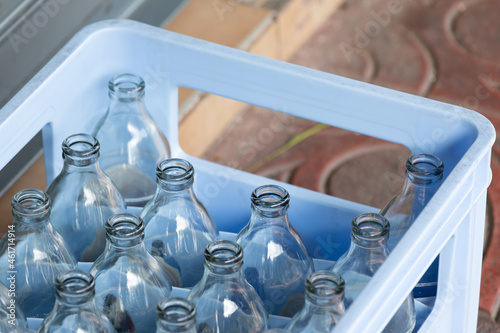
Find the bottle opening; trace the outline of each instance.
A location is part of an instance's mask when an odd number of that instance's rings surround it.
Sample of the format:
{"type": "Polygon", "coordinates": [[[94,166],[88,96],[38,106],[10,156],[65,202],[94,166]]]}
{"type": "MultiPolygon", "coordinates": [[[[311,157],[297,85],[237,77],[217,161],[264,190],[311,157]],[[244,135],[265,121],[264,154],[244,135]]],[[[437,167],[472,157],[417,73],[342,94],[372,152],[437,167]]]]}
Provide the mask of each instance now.
{"type": "Polygon", "coordinates": [[[204,253],[205,261],[209,267],[216,268],[239,268],[243,263],[243,250],[240,245],[234,242],[226,240],[219,240],[211,243],[207,246],[204,253]]]}
{"type": "Polygon", "coordinates": [[[167,185],[172,189],[183,189],[189,186],[193,183],[194,179],[194,169],[192,165],[188,161],[181,159],[177,158],[173,158],[162,161],[157,167],[156,173],[158,180],[167,185]]]}
{"type": "Polygon", "coordinates": [[[169,325],[176,325],[183,326],[191,323],[194,324],[196,316],[196,310],[194,304],[190,301],[184,298],[176,297],[170,297],[160,301],[157,307],[157,316],[160,320],[164,321],[169,325]]]}
{"type": "Polygon", "coordinates": [[[51,202],[49,196],[44,192],[40,190],[36,189],[26,189],[22,190],[15,194],[11,202],[14,216],[31,217],[35,218],[44,216],[49,214],[51,202]]]}
{"type": "Polygon", "coordinates": [[[134,244],[140,242],[144,237],[144,231],[145,227],[143,221],[139,216],[129,213],[119,213],[111,216],[107,221],[105,226],[107,238],[114,243],[118,243],[124,245],[131,241],[135,241],[134,244]]]}
{"type": "Polygon", "coordinates": [[[81,165],[85,165],[89,164],[93,162],[98,158],[99,154],[100,145],[97,139],[89,134],[79,133],[80,134],[75,134],[68,137],[62,142],[63,159],[68,159],[73,162],[81,165]]]}
{"type": "Polygon", "coordinates": [[[68,298],[80,298],[82,297],[87,298],[93,294],[95,282],[93,277],[89,274],[85,272],[80,270],[75,269],[73,270],[69,270],[62,273],[57,276],[55,285],[57,294],[61,297],[68,298]]]}
{"type": "Polygon", "coordinates": [[[122,74],[115,76],[110,80],[108,85],[110,94],[112,96],[116,96],[121,99],[128,100],[134,100],[138,98],[142,97],[145,87],[145,83],[143,79],[139,76],[132,74],[126,73],[128,74],[122,74]]]}
{"type": "Polygon", "coordinates": [[[277,213],[284,210],[288,207],[290,199],[289,193],[282,187],[277,185],[264,185],[255,189],[252,194],[251,197],[252,206],[261,211],[265,215],[271,214],[269,217],[276,217],[282,214],[273,214],[275,212],[277,213]]]}
{"type": "Polygon", "coordinates": [[[406,164],[407,170],[410,176],[417,179],[427,181],[431,181],[441,179],[444,169],[444,165],[441,160],[437,157],[429,154],[417,154],[412,156],[407,160],[406,164]]]}
{"type": "Polygon", "coordinates": [[[362,238],[368,240],[373,239],[377,239],[388,236],[390,227],[389,222],[386,218],[381,215],[374,213],[364,213],[355,217],[352,222],[352,233],[359,238],[362,238]]]}
{"type": "Polygon", "coordinates": [[[317,271],[310,274],[306,281],[306,289],[308,293],[313,295],[317,298],[321,298],[325,300],[335,298],[340,294],[344,294],[345,284],[344,280],[339,274],[328,271],[317,271]]]}

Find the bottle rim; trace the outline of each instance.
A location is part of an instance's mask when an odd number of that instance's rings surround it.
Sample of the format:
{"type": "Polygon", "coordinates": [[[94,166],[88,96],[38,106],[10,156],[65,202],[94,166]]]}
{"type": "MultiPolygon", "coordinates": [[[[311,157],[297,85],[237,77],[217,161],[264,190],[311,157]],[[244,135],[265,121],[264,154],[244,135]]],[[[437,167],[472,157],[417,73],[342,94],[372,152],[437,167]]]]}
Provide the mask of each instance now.
{"type": "Polygon", "coordinates": [[[407,171],[412,175],[421,178],[433,178],[438,177],[443,175],[444,169],[444,165],[440,158],[436,156],[429,154],[414,154],[407,160],[406,165],[407,171]]]}
{"type": "Polygon", "coordinates": [[[134,239],[139,237],[144,238],[144,233],[145,227],[142,219],[138,216],[134,214],[130,213],[119,213],[115,214],[108,218],[105,225],[106,235],[113,240],[120,241],[126,241],[134,239]]]}
{"type": "Polygon", "coordinates": [[[222,268],[226,267],[241,266],[243,262],[243,250],[241,246],[235,242],[227,240],[218,240],[210,243],[205,249],[204,254],[205,258],[205,262],[211,266],[222,268]]]}
{"type": "Polygon", "coordinates": [[[194,324],[196,317],[196,309],[194,304],[189,300],[185,298],[179,297],[168,297],[160,301],[157,306],[157,315],[158,319],[165,321],[170,325],[179,326],[183,326],[192,322],[194,324]]]}
{"type": "Polygon", "coordinates": [[[131,73],[126,73],[113,76],[109,81],[108,86],[110,93],[118,96],[121,98],[129,98],[134,99],[142,95],[144,91],[145,87],[145,83],[143,79],[139,76],[131,73]]]}
{"type": "Polygon", "coordinates": [[[193,182],[194,174],[194,169],[191,163],[186,160],[179,158],[171,158],[162,161],[158,164],[156,172],[157,178],[162,181],[170,185],[179,186],[185,186],[189,185],[193,182]]]}
{"type": "Polygon", "coordinates": [[[92,275],[88,273],[78,269],[73,269],[60,273],[56,278],[55,286],[57,292],[59,296],[66,298],[70,298],[86,296],[93,293],[95,285],[95,281],[92,275]]]}
{"type": "Polygon", "coordinates": [[[11,201],[13,213],[14,215],[18,215],[32,217],[39,217],[47,214],[50,212],[51,202],[49,195],[45,192],[38,189],[25,189],[16,193],[13,197],[11,201]]]}
{"type": "Polygon", "coordinates": [[[374,240],[382,238],[388,236],[390,228],[389,221],[383,216],[377,213],[362,213],[357,216],[352,220],[351,227],[353,235],[359,238],[366,240],[374,240]]]}
{"type": "Polygon", "coordinates": [[[258,187],[252,192],[251,199],[252,204],[257,207],[264,209],[280,209],[285,207],[289,205],[290,196],[286,189],[278,185],[263,185],[258,187]]]}
{"type": "Polygon", "coordinates": [[[311,273],[306,280],[306,290],[310,295],[314,295],[314,297],[324,300],[328,300],[336,298],[340,295],[343,295],[345,288],[345,281],[340,274],[325,270],[321,270],[311,273]]]}
{"type": "Polygon", "coordinates": [[[79,133],[68,136],[62,143],[63,159],[68,157],[74,160],[84,160],[94,158],[99,154],[100,147],[100,143],[94,136],[84,133],[79,133]]]}

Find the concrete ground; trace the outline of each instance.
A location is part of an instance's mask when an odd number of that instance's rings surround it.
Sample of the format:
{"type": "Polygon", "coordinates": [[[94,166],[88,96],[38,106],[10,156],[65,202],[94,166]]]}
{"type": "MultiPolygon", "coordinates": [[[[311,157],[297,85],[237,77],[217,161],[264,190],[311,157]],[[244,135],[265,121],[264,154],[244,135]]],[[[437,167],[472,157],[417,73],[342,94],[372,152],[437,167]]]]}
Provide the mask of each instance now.
{"type": "MultiPolygon", "coordinates": [[[[454,104],[478,111],[487,117],[498,129],[500,124],[500,27],[498,20],[500,2],[495,0],[348,0],[291,59],[293,63],[454,104]]],[[[410,154],[405,147],[256,107],[249,106],[206,153],[205,158],[304,187],[378,207],[382,206],[402,184],[404,162],[410,154]]],[[[483,265],[478,332],[500,332],[500,327],[494,319],[498,313],[500,282],[500,201],[500,146],[495,143],[492,160],[493,181],[488,191],[489,202],[483,265]]]]}

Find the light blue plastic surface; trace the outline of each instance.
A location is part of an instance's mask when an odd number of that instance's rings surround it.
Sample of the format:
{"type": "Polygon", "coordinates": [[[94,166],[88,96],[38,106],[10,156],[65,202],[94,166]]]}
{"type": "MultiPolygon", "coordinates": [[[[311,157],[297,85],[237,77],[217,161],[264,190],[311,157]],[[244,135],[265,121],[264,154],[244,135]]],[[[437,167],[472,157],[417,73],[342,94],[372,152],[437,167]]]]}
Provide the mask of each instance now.
{"type": "MultiPolygon", "coordinates": [[[[0,111],[0,169],[39,131],[43,130],[44,150],[48,184],[57,175],[62,165],[60,146],[64,138],[76,132],[89,132],[105,110],[108,103],[107,84],[110,77],[120,73],[131,72],[144,77],[147,86],[146,101],[148,109],[171,143],[173,155],[190,160],[197,171],[194,189],[222,231],[238,232],[247,221],[250,213],[250,193],[258,185],[277,182],[186,155],[178,145],[178,87],[183,86],[223,96],[405,145],[414,153],[423,152],[439,155],[446,165],[446,177],[440,189],[390,256],[340,322],[334,332],[379,333],[435,257],[441,252],[437,300],[418,332],[474,332],[477,320],[486,196],[486,191],[491,179],[490,158],[495,132],[490,122],[475,112],[454,106],[258,56],[191,38],[131,21],[115,20],[96,23],[82,30],[0,111]]],[[[349,242],[350,222],[358,213],[375,210],[362,205],[282,183],[290,191],[291,199],[290,219],[303,238],[312,256],[335,261],[346,249],[349,242]]]]}

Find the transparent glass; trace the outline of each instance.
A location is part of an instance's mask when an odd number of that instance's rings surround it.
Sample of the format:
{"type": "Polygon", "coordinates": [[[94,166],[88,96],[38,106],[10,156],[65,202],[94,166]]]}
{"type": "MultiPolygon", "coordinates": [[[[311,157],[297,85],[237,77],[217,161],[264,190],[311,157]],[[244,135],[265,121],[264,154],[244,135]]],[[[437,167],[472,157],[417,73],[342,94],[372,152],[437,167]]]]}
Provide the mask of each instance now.
{"type": "MultiPolygon", "coordinates": [[[[351,243],[347,252],[340,257],[333,267],[333,272],[341,275],[345,282],[345,295],[344,304],[347,310],[359,295],[378,269],[384,262],[388,256],[387,239],[388,241],[390,227],[389,222],[386,218],[378,214],[370,213],[363,213],[354,218],[351,224],[351,243]]],[[[416,316],[414,301],[412,294],[410,293],[383,331],[385,333],[406,333],[412,332],[415,326],[416,316]]]]}
{"type": "Polygon", "coordinates": [[[23,311],[15,299],[15,293],[16,285],[15,283],[9,284],[9,289],[2,283],[0,283],[0,332],[6,332],[15,328],[23,328],[27,327],[26,317],[23,311]]]}
{"type": "MultiPolygon", "coordinates": [[[[386,217],[389,221],[391,225],[391,231],[388,243],[389,251],[393,251],[396,246],[442,183],[444,168],[442,161],[438,157],[428,154],[417,154],[410,157],[406,163],[406,178],[403,188],[388,203],[379,213],[386,217]]],[[[439,262],[438,257],[419,281],[414,289],[414,297],[431,297],[436,295],[437,291],[437,285],[439,262]]]]}
{"type": "Polygon", "coordinates": [[[196,326],[196,309],[194,304],[190,301],[184,298],[176,297],[172,297],[161,300],[157,307],[157,329],[156,333],[197,333],[196,326]]]}
{"type": "Polygon", "coordinates": [[[54,286],[55,280],[59,273],[75,268],[77,263],[75,255],[59,233],[53,228],[49,220],[51,205],[50,198],[45,192],[35,189],[26,189],[15,194],[12,200],[13,223],[8,228],[7,232],[0,241],[0,281],[7,286],[15,284],[15,293],[16,301],[22,308],[28,317],[44,318],[52,309],[55,302],[54,286]]]}
{"type": "Polygon", "coordinates": [[[93,277],[89,274],[80,270],[69,270],[59,275],[56,280],[56,302],[54,308],[41,324],[39,329],[39,333],[109,333],[116,332],[113,326],[106,316],[98,309],[94,302],[95,284],[93,277]]]}
{"type": "Polygon", "coordinates": [[[150,333],[156,331],[156,319],[155,310],[158,303],[164,298],[170,296],[172,289],[170,281],[160,265],[146,250],[143,243],[144,233],[144,224],[138,216],[128,213],[122,213],[111,216],[106,223],[106,229],[107,245],[105,250],[92,266],[89,272],[95,277],[96,304],[108,317],[118,332],[150,333]]]}
{"type": "Polygon", "coordinates": [[[157,189],[153,198],[144,208],[140,214],[146,225],[145,234],[145,245],[148,250],[161,264],[169,274],[172,284],[177,287],[192,287],[200,280],[203,274],[204,251],[207,245],[218,238],[218,230],[205,208],[198,200],[193,192],[194,172],[193,166],[189,162],[182,159],[169,159],[160,163],[157,168],[157,189]]]}
{"type": "Polygon", "coordinates": [[[254,190],[251,196],[251,206],[252,214],[249,222],[238,234],[236,241],[243,249],[246,255],[243,265],[243,271],[246,279],[255,289],[263,301],[269,314],[291,317],[304,306],[305,283],[308,275],[314,271],[313,261],[310,256],[299,235],[291,225],[288,216],[288,212],[290,197],[288,193],[284,188],[274,185],[264,185],[254,190]]]}
{"type": "Polygon", "coordinates": [[[322,332],[327,333],[331,332],[345,312],[343,301],[345,284],[343,278],[338,274],[327,271],[318,271],[309,275],[306,282],[306,289],[305,293],[306,297],[305,304],[301,311],[296,314],[287,325],[286,328],[290,333],[311,332],[322,332]]]}
{"type": "Polygon", "coordinates": [[[51,223],[69,244],[77,257],[78,261],[87,262],[95,261],[103,251],[106,243],[104,226],[107,219],[112,215],[126,210],[125,202],[119,192],[110,179],[101,169],[98,162],[100,145],[97,139],[87,134],[74,134],[63,140],[62,147],[64,164],[61,172],[48,187],[47,192],[52,201],[51,223]]]}
{"type": "MultiPolygon", "coordinates": [[[[12,333],[36,333],[38,332],[34,330],[29,328],[23,327],[18,327],[10,330],[5,332],[12,333]]],[[[4,332],[3,330],[2,332],[4,332]]]]}
{"type": "Polygon", "coordinates": [[[245,279],[241,269],[243,262],[243,249],[236,243],[231,241],[219,240],[208,245],[205,251],[205,270],[202,278],[199,283],[192,288],[187,298],[195,304],[197,309],[197,327],[200,332],[210,332],[217,333],[234,332],[257,333],[267,328],[268,322],[268,314],[263,303],[254,289],[245,279]]]}
{"type": "Polygon", "coordinates": [[[122,74],[114,77],[108,82],[110,103],[106,113],[96,126],[92,133],[102,143],[101,156],[101,164],[103,168],[118,188],[129,206],[144,206],[152,197],[155,191],[155,168],[160,161],[170,157],[170,148],[167,139],[154,122],[148,112],[144,104],[145,82],[141,77],[131,74],[122,74]]]}

